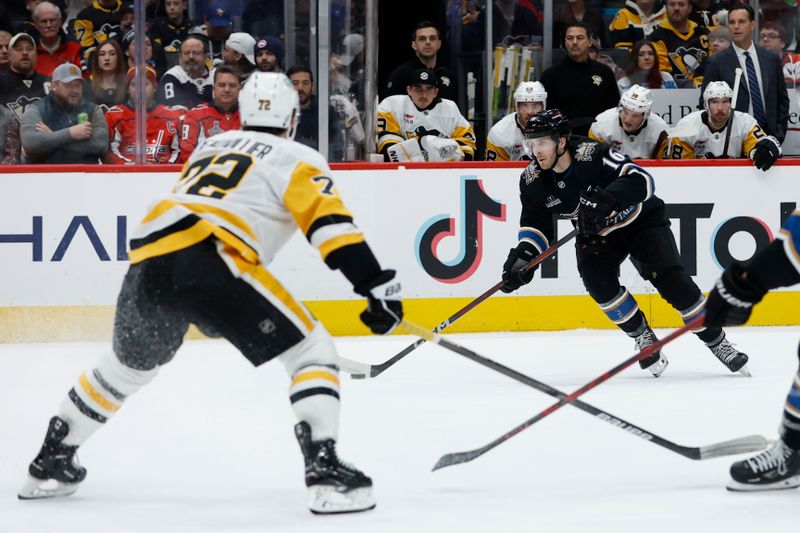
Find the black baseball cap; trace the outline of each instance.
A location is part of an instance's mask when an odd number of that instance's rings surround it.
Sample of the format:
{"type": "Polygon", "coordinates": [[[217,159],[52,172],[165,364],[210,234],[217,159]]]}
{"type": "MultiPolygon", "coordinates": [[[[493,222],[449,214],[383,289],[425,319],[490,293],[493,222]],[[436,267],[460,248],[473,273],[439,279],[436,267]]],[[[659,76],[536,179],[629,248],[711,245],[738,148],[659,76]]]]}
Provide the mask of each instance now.
{"type": "Polygon", "coordinates": [[[436,87],[437,85],[437,76],[432,70],[428,69],[421,69],[416,71],[412,74],[411,79],[409,84],[413,86],[418,85],[428,85],[436,87]]]}

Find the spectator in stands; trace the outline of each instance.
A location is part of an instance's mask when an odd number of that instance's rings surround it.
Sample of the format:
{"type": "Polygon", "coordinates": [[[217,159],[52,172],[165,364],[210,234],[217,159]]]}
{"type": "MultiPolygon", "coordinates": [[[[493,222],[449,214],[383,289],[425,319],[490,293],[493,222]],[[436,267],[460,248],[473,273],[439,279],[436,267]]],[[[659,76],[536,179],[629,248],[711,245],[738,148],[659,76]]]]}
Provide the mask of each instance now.
{"type": "Polygon", "coordinates": [[[0,107],[0,164],[17,164],[21,162],[21,144],[19,138],[19,120],[13,113],[4,107],[0,107]]]}
{"type": "Polygon", "coordinates": [[[759,33],[759,42],[764,48],[773,52],[780,57],[783,67],[784,77],[787,87],[795,87],[796,83],[800,80],[800,56],[793,52],[786,50],[786,39],[784,27],[775,22],[767,22],[761,25],[759,33]]]}
{"type": "Polygon", "coordinates": [[[766,133],[775,137],[782,143],[785,137],[789,114],[789,99],[785,84],[781,59],[775,54],[754,44],[752,37],[756,24],[753,8],[747,4],[737,4],[729,10],[728,19],[733,45],[721,53],[710,58],[707,66],[703,89],[712,81],[725,81],[733,88],[736,67],[741,68],[743,72],[735,106],[735,110],[751,114],[766,133]]]}
{"type": "Polygon", "coordinates": [[[86,99],[99,105],[105,110],[113,106],[127,101],[127,88],[128,82],[126,74],[126,66],[121,48],[115,39],[109,39],[98,46],[96,52],[91,56],[90,71],[90,77],[88,81],[88,90],[85,95],[86,99]]]}
{"type": "Polygon", "coordinates": [[[9,43],[12,36],[8,31],[0,30],[0,76],[8,72],[10,66],[9,47],[9,43]]]}
{"type": "Polygon", "coordinates": [[[474,130],[471,125],[461,114],[453,100],[438,98],[437,74],[429,69],[420,69],[410,77],[406,95],[394,95],[386,98],[378,105],[377,128],[377,141],[378,153],[384,154],[386,161],[448,161],[465,159],[470,160],[474,159],[476,146],[474,130]]]}
{"type": "Polygon", "coordinates": [[[213,101],[196,107],[186,112],[182,122],[180,145],[180,162],[185,162],[200,143],[206,138],[226,131],[240,129],[240,118],[238,106],[238,97],[241,84],[238,71],[227,65],[221,65],[215,68],[213,86],[213,101]]]}
{"type": "Polygon", "coordinates": [[[660,70],[670,73],[679,87],[696,87],[702,85],[705,64],[709,54],[709,47],[708,36],[710,31],[707,27],[699,26],[688,18],[692,8],[689,0],[667,0],[667,20],[662,22],[650,37],[656,49],[660,70]]]}
{"type": "Polygon", "coordinates": [[[525,44],[542,45],[543,37],[543,24],[544,10],[542,0],[516,0],[513,13],[513,20],[511,24],[510,33],[514,37],[525,36],[525,44]]]}
{"type": "Polygon", "coordinates": [[[602,52],[600,41],[596,38],[592,37],[589,49],[589,59],[596,61],[608,67],[612,72],[617,80],[623,77],[625,74],[624,70],[614,61],[614,59],[607,54],[602,52]]]}
{"type": "Polygon", "coordinates": [[[155,21],[149,25],[148,31],[153,41],[163,47],[165,53],[178,53],[182,41],[189,35],[190,31],[195,24],[189,19],[187,9],[188,9],[187,0],[165,0],[165,5],[166,17],[155,21]]]}
{"type": "Polygon", "coordinates": [[[120,32],[120,25],[124,4],[122,0],[96,0],[79,12],[73,23],[74,37],[80,42],[82,49],[82,62],[84,70],[88,68],[91,53],[95,51],[97,46],[108,39],[121,37],[120,32]]]}
{"type": "Polygon", "coordinates": [[[692,0],[692,11],[689,18],[700,26],[707,27],[710,31],[721,24],[717,17],[717,13],[725,9],[723,1],[718,0],[692,0]]]}
{"type": "MultiPolygon", "coordinates": [[[[168,164],[177,162],[180,154],[179,144],[181,119],[186,110],[182,108],[172,108],[162,105],[156,105],[154,98],[157,83],[157,72],[148,65],[145,69],[144,92],[147,112],[146,127],[146,141],[145,164],[168,164]]],[[[103,159],[105,164],[130,164],[136,162],[136,115],[134,102],[136,97],[135,68],[130,68],[127,73],[128,87],[130,102],[112,107],[106,114],[109,133],[109,147],[103,159]]]]}
{"type": "Polygon", "coordinates": [[[19,33],[12,37],[9,43],[10,70],[6,75],[0,76],[0,105],[4,106],[21,118],[24,112],[36,101],[45,97],[49,89],[49,79],[35,71],[37,57],[34,39],[29,34],[19,33]]]}
{"type": "MultiPolygon", "coordinates": [[[[143,48],[144,60],[146,64],[154,68],[158,74],[163,74],[166,70],[166,62],[163,50],[161,47],[156,48],[153,44],[152,40],[147,33],[144,36],[144,44],[143,48]]],[[[123,51],[124,51],[126,70],[135,66],[135,30],[129,30],[122,39],[121,44],[123,51]]]]}
{"type": "Polygon", "coordinates": [[[554,47],[558,47],[563,46],[566,28],[570,25],[576,22],[584,22],[589,28],[593,37],[597,39],[600,44],[599,48],[602,48],[602,44],[608,42],[601,13],[587,4],[586,0],[570,0],[566,2],[554,4],[554,30],[553,35],[554,43],[554,47]]]}
{"type": "Polygon", "coordinates": [[[81,46],[76,40],[68,36],[62,28],[61,12],[54,4],[45,1],[38,4],[34,9],[32,17],[38,36],[36,71],[41,74],[49,77],[57,66],[63,63],[69,63],[80,64],[81,54],[81,46]]]}
{"type": "Polygon", "coordinates": [[[632,85],[637,84],[645,88],[654,89],[662,88],[671,89],[676,88],[675,81],[670,74],[659,70],[658,65],[655,48],[651,42],[647,40],[642,40],[637,42],[630,52],[630,64],[625,72],[625,76],[618,80],[618,86],[621,93],[629,89],[632,85]]]}
{"type": "MultiPolygon", "coordinates": [[[[318,110],[318,102],[315,93],[313,74],[306,65],[295,65],[288,70],[286,74],[292,82],[298,93],[300,105],[300,114],[295,137],[296,141],[315,149],[319,149],[318,140],[319,123],[318,110]]],[[[340,137],[341,125],[337,114],[332,106],[328,106],[328,118],[329,160],[336,161],[342,159],[343,146],[340,137]]]]}
{"type": "Polygon", "coordinates": [[[637,42],[648,37],[666,18],[666,11],[660,0],[627,0],[624,7],[616,13],[609,27],[609,33],[610,43],[615,47],[630,48],[637,42]]]}
{"type": "Polygon", "coordinates": [[[249,34],[241,32],[235,32],[230,35],[224,46],[222,54],[224,64],[233,68],[238,74],[242,82],[256,69],[254,52],[257,43],[253,37],[249,34]]]}
{"type": "Polygon", "coordinates": [[[357,92],[358,80],[363,80],[364,73],[363,62],[364,38],[359,34],[353,33],[344,36],[342,40],[341,54],[331,54],[330,83],[329,85],[331,94],[347,95],[357,92]]]}
{"type": "Polygon", "coordinates": [[[267,36],[255,43],[254,52],[254,56],[257,69],[263,72],[283,72],[281,67],[284,53],[282,44],[279,38],[274,36],[267,36]]]}
{"type": "Polygon", "coordinates": [[[192,34],[196,33],[207,36],[208,54],[212,67],[223,63],[222,52],[225,43],[232,31],[233,26],[230,8],[226,0],[209,0],[205,13],[205,23],[201,26],[191,30],[192,34]]]}
{"type": "Polygon", "coordinates": [[[575,23],[566,29],[565,46],[568,54],[560,64],[551,67],[544,71],[540,80],[548,93],[548,109],[558,109],[570,120],[573,133],[584,136],[588,133],[589,127],[599,113],[618,104],[619,94],[615,76],[608,67],[596,61],[589,59],[590,35],[588,27],[582,23],[575,23]]]}
{"type": "Polygon", "coordinates": [[[105,152],[108,144],[108,130],[104,114],[100,107],[83,99],[83,90],[84,84],[80,67],[66,62],[55,69],[52,78],[52,90],[46,97],[36,102],[23,114],[20,124],[22,145],[29,163],[65,164],[72,163],[96,163],[105,152]]]}
{"type": "Polygon", "coordinates": [[[212,81],[206,68],[207,52],[205,43],[202,39],[195,37],[189,37],[181,43],[180,54],[180,63],[167,71],[160,81],[156,99],[158,103],[170,106],[180,105],[190,109],[204,103],[210,102],[212,98],[212,81]]]}
{"type": "Polygon", "coordinates": [[[440,98],[455,100],[458,94],[455,77],[447,67],[442,66],[437,56],[442,44],[439,30],[432,22],[424,21],[417,24],[412,34],[411,46],[415,53],[415,57],[395,69],[389,74],[384,93],[384,98],[393,95],[404,95],[414,73],[422,69],[431,69],[437,74],[437,86],[440,98]]]}
{"type": "MultiPolygon", "coordinates": [[[[14,33],[26,33],[30,35],[36,40],[40,37],[33,20],[33,12],[37,5],[45,0],[16,0],[25,8],[21,10],[21,14],[15,17],[19,22],[19,19],[27,17],[27,19],[20,23],[18,22],[11,31],[14,33]]],[[[67,13],[65,0],[49,0],[52,4],[56,5],[59,10],[62,20],[67,20],[66,15],[67,13]]],[[[5,0],[7,5],[15,0],[5,0]]]]}
{"type": "Polygon", "coordinates": [[[727,27],[722,26],[714,29],[709,35],[710,48],[709,52],[709,56],[719,54],[731,45],[731,40],[730,33],[727,27]]]}
{"type": "Polygon", "coordinates": [[[124,4],[119,14],[120,18],[120,22],[119,31],[118,35],[124,36],[127,32],[133,29],[134,23],[134,16],[135,16],[132,4],[124,4]]]}

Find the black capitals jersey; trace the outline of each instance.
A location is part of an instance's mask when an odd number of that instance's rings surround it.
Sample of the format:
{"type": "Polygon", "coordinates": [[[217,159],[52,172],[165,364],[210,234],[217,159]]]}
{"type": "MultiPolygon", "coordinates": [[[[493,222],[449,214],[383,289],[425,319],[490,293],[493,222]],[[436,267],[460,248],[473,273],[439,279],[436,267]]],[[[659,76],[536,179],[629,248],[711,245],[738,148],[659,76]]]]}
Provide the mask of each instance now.
{"type": "Polygon", "coordinates": [[[10,70],[7,74],[0,75],[0,104],[15,114],[15,116],[19,119],[29,106],[49,94],[50,84],[49,78],[38,73],[35,73],[31,76],[25,76],[10,70]]]}
{"type": "Polygon", "coordinates": [[[605,235],[631,224],[643,213],[662,207],[664,202],[654,195],[654,181],[652,176],[626,156],[604,144],[584,137],[573,136],[568,145],[572,160],[570,167],[563,173],[541,170],[537,161],[533,160],[520,176],[520,191],[522,210],[520,222],[519,239],[535,246],[540,253],[554,243],[555,217],[575,220],[579,214],[579,195],[591,185],[604,189],[613,195],[621,209],[606,220],[606,226],[599,235],[605,235]]]}

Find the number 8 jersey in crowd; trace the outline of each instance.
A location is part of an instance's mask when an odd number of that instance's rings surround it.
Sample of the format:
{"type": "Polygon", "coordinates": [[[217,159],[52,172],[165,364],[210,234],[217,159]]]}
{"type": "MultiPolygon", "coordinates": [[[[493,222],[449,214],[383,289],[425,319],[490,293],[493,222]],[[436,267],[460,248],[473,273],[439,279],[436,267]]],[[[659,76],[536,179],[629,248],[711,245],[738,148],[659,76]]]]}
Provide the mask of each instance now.
{"type": "Polygon", "coordinates": [[[332,252],[344,246],[364,242],[364,236],[353,223],[352,215],[342,201],[330,177],[331,172],[323,156],[314,150],[288,139],[258,132],[236,130],[217,135],[202,142],[183,167],[180,179],[171,193],[158,198],[132,235],[130,258],[132,264],[192,246],[213,235],[228,246],[236,250],[245,262],[267,266],[298,227],[313,246],[319,250],[323,260],[332,252]]]}

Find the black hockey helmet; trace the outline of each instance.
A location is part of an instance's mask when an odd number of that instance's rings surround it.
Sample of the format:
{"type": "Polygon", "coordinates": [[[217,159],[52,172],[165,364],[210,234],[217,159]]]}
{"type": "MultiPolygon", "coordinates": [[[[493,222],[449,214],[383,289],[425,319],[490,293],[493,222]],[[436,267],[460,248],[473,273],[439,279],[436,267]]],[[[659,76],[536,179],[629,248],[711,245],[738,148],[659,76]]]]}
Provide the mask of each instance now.
{"type": "Polygon", "coordinates": [[[529,139],[546,136],[550,136],[557,139],[561,136],[569,137],[571,131],[569,122],[565,116],[557,109],[548,109],[533,115],[528,121],[524,129],[524,136],[529,139]]]}

